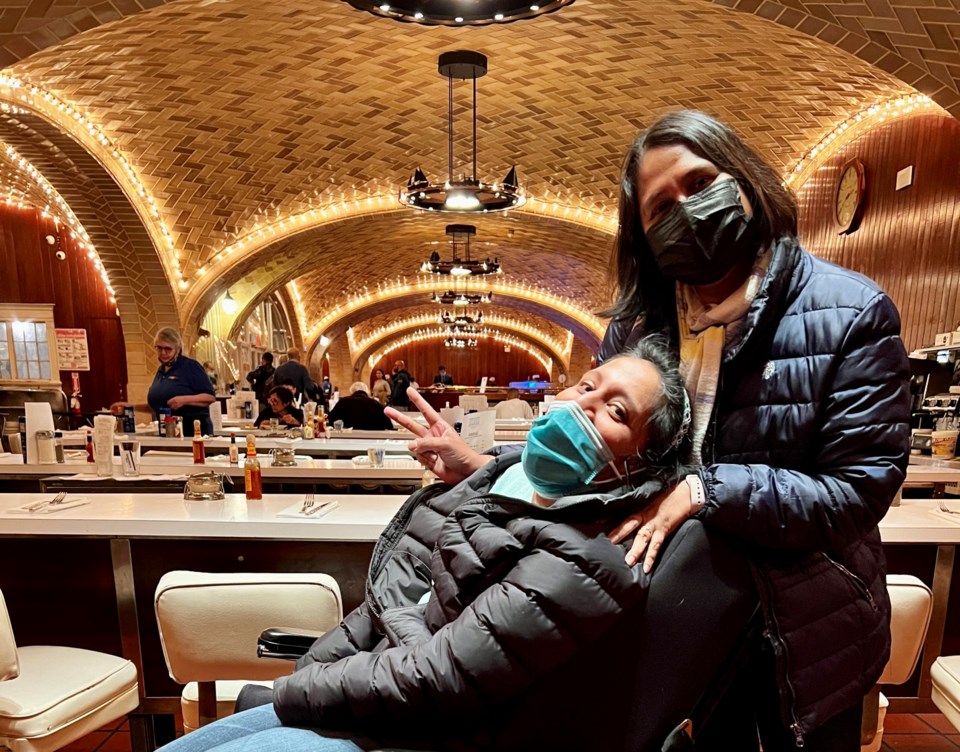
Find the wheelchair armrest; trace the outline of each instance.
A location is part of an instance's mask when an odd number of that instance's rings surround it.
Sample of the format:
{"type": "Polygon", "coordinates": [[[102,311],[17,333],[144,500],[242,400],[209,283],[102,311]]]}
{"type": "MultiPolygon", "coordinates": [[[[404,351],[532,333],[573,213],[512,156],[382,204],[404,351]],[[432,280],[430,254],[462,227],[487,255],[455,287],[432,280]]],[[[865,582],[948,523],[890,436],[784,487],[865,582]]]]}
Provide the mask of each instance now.
{"type": "Polygon", "coordinates": [[[263,631],[258,638],[257,653],[258,657],[263,657],[287,660],[296,660],[307,653],[313,642],[325,632],[297,628],[275,627],[263,631]]]}

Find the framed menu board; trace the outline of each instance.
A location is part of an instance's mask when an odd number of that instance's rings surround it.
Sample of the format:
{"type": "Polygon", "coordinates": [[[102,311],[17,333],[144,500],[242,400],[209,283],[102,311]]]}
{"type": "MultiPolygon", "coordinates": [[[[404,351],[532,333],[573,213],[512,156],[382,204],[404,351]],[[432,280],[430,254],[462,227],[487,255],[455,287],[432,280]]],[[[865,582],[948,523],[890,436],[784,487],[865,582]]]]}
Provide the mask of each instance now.
{"type": "Polygon", "coordinates": [[[90,371],[88,342],[85,329],[67,328],[55,328],[58,368],[62,371],[90,371]]]}

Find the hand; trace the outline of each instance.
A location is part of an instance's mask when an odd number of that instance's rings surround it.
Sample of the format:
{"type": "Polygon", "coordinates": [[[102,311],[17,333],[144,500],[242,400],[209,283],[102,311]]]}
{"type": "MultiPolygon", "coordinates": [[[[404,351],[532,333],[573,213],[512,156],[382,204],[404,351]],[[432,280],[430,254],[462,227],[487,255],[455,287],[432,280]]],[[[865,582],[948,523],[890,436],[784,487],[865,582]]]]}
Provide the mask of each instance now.
{"type": "Polygon", "coordinates": [[[111,404],[110,409],[111,414],[116,415],[123,415],[126,403],[119,401],[111,404]]]}
{"type": "Polygon", "coordinates": [[[185,396],[176,396],[171,398],[167,401],[167,405],[173,410],[176,410],[189,403],[189,398],[185,396]]]}
{"type": "Polygon", "coordinates": [[[281,416],[281,420],[285,423],[291,425],[300,425],[300,422],[293,415],[289,414],[285,414],[281,416]]]}
{"type": "Polygon", "coordinates": [[[463,441],[453,427],[440,418],[439,414],[430,406],[416,390],[411,387],[406,392],[413,404],[427,420],[427,427],[422,426],[408,414],[400,412],[390,407],[385,408],[385,414],[418,437],[408,443],[408,448],[418,460],[434,473],[440,480],[452,484],[457,484],[494,458],[476,452],[463,441]]]}
{"type": "Polygon", "coordinates": [[[641,511],[625,519],[610,533],[610,538],[613,543],[618,543],[638,531],[633,544],[625,559],[630,568],[635,565],[646,551],[643,567],[645,574],[650,572],[665,538],[675,531],[691,516],[693,511],[690,490],[686,482],[682,481],[671,490],[663,493],[641,511]]]}

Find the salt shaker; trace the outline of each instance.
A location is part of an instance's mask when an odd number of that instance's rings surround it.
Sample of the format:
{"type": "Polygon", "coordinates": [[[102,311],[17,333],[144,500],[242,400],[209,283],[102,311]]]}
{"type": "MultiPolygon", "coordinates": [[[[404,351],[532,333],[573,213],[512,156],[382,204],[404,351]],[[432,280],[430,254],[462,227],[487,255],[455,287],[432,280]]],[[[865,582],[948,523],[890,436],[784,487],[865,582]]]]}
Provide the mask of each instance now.
{"type": "Polygon", "coordinates": [[[54,431],[48,430],[41,430],[36,432],[36,436],[38,455],[38,464],[57,464],[56,445],[54,431]]]}

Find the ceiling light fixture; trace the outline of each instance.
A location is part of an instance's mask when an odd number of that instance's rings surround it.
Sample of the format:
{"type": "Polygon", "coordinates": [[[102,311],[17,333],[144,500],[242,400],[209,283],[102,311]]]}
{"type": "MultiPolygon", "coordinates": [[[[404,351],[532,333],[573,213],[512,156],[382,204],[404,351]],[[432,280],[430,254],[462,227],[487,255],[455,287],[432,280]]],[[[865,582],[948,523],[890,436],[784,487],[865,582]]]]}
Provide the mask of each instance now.
{"type": "Polygon", "coordinates": [[[443,312],[438,319],[438,323],[442,325],[465,326],[483,325],[483,316],[482,312],[478,312],[476,316],[470,316],[462,313],[455,315],[447,312],[443,312]]]}
{"type": "Polygon", "coordinates": [[[472,225],[451,224],[446,226],[446,235],[451,238],[452,260],[446,261],[442,260],[438,251],[433,251],[429,259],[422,264],[419,271],[424,274],[450,275],[456,277],[479,276],[503,273],[498,258],[475,259],[471,259],[470,252],[470,238],[476,235],[476,227],[472,225]]]}
{"type": "Polygon", "coordinates": [[[481,26],[496,23],[510,23],[518,20],[535,18],[541,15],[554,12],[572,4],[576,0],[549,0],[531,5],[528,0],[486,0],[482,2],[465,3],[461,0],[393,0],[388,5],[379,0],[343,0],[353,7],[380,16],[403,22],[412,22],[428,25],[452,25],[459,23],[481,26]]]}
{"type": "Polygon", "coordinates": [[[228,288],[224,297],[221,301],[221,305],[223,312],[230,316],[237,312],[238,305],[235,299],[233,299],[228,288]]]}
{"type": "Polygon", "coordinates": [[[460,291],[448,290],[439,294],[436,292],[432,293],[430,300],[435,303],[443,305],[451,305],[459,307],[488,304],[492,302],[492,293],[468,293],[460,291]]]}
{"type": "Polygon", "coordinates": [[[502,211],[522,205],[526,201],[518,183],[516,167],[512,166],[502,183],[485,184],[477,179],[477,131],[476,80],[487,73],[487,57],[480,53],[466,50],[444,52],[439,56],[438,72],[448,79],[448,174],[445,183],[431,183],[421,168],[417,167],[409,181],[405,191],[401,191],[399,199],[402,204],[414,208],[446,212],[477,212],[502,211]],[[454,179],[454,79],[473,81],[472,136],[472,175],[454,179]]]}

